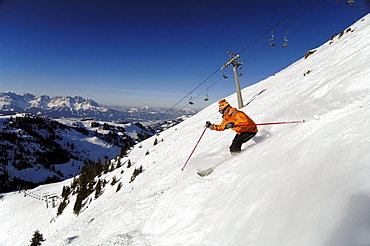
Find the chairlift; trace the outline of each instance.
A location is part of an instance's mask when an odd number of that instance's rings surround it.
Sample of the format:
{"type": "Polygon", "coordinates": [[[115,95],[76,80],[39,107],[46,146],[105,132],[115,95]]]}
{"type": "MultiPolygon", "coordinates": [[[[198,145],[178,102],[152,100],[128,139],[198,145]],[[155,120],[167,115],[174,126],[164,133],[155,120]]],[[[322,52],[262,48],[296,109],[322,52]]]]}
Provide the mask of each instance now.
{"type": "Polygon", "coordinates": [[[284,48],[288,46],[288,41],[289,41],[287,37],[288,31],[287,29],[286,34],[284,38],[285,43],[281,46],[284,47],[284,48]]]}
{"type": "Polygon", "coordinates": [[[243,75],[243,71],[242,67],[239,67],[240,71],[241,72],[237,75],[242,76],[243,75]]]}
{"type": "Polygon", "coordinates": [[[223,78],[227,79],[229,77],[227,76],[226,75],[226,70],[223,71],[223,76],[222,74],[223,78]]]}
{"type": "Polygon", "coordinates": [[[194,103],[192,99],[192,97],[190,97],[189,102],[190,105],[194,105],[194,103]]]}
{"type": "Polygon", "coordinates": [[[352,5],[354,2],[354,0],[348,0],[347,3],[347,5],[352,5]]]}
{"type": "Polygon", "coordinates": [[[273,42],[274,38],[273,29],[271,29],[271,37],[268,41],[271,47],[274,47],[275,45],[273,42]]]}
{"type": "Polygon", "coordinates": [[[362,3],[361,11],[365,11],[364,5],[362,3]]]}
{"type": "Polygon", "coordinates": [[[336,0],[337,2],[341,2],[343,0],[336,0]]]}
{"type": "Polygon", "coordinates": [[[206,94],[206,98],[204,98],[204,101],[208,101],[209,99],[208,93],[208,89],[207,88],[206,94]]]}

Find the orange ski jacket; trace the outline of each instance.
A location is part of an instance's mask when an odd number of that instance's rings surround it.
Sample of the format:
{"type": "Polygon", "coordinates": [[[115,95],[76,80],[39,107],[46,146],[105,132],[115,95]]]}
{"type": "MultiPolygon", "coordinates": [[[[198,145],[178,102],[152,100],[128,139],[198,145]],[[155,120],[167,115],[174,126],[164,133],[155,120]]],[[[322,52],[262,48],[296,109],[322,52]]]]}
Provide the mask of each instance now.
{"type": "Polygon", "coordinates": [[[257,126],[256,125],[253,120],[249,117],[242,111],[240,111],[235,108],[231,108],[228,113],[228,114],[224,115],[221,124],[217,125],[213,125],[215,126],[211,130],[222,131],[226,129],[225,127],[228,123],[232,122],[238,127],[230,128],[233,130],[237,132],[237,134],[240,134],[244,132],[258,132],[257,126]]]}

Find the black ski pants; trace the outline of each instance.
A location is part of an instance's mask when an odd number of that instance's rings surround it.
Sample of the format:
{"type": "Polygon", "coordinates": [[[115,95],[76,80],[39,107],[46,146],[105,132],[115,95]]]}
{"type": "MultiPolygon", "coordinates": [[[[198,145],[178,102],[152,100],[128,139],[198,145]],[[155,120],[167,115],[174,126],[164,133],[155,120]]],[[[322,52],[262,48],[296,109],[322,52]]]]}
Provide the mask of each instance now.
{"type": "Polygon", "coordinates": [[[252,138],[258,133],[255,132],[244,132],[240,134],[237,134],[233,140],[233,141],[230,147],[230,151],[233,155],[233,153],[237,153],[241,151],[241,148],[242,144],[248,141],[252,138]]]}

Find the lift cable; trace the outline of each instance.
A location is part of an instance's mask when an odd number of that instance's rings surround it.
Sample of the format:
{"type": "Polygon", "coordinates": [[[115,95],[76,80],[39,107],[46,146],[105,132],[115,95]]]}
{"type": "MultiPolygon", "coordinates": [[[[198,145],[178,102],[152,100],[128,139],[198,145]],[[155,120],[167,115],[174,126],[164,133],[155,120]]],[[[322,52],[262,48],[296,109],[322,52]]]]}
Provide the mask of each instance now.
{"type": "MultiPolygon", "coordinates": [[[[243,52],[251,46],[257,42],[265,36],[266,34],[271,33],[271,31],[283,23],[298,12],[305,7],[314,0],[308,0],[308,1],[295,10],[290,14],[271,28],[256,39],[251,43],[245,47],[238,53],[236,54],[239,54],[243,52]]],[[[189,96],[197,89],[207,81],[220,70],[218,69],[210,75],[191,91],[187,94],[174,105],[164,113],[160,116],[158,120],[160,119],[171,110],[173,109],[184,100],[189,96]]],[[[288,30],[292,29],[294,27],[314,13],[323,7],[331,1],[332,0],[328,0],[328,1],[315,10],[295,24],[285,31],[287,35],[288,30]]],[[[196,99],[221,80],[221,78],[217,80],[203,91],[196,97],[192,98],[192,101],[196,99]]],[[[245,59],[244,60],[244,61],[248,59],[258,53],[263,49],[267,47],[268,46],[263,46],[263,47],[245,59]]],[[[185,106],[178,110],[179,111],[186,107],[188,104],[188,102],[185,106]]]]}
{"type": "Polygon", "coordinates": [[[322,8],[330,2],[333,0],[329,0],[323,4],[319,7],[306,16],[304,17],[299,21],[286,30],[287,31],[288,31],[294,27],[299,24],[304,20],[316,12],[322,8]]]}
{"type": "Polygon", "coordinates": [[[264,37],[265,35],[269,33],[274,29],[280,25],[292,16],[298,12],[311,2],[314,0],[310,0],[308,1],[302,5],[297,9],[290,14],[282,20],[267,31],[251,43],[247,46],[244,48],[239,52],[236,54],[239,54],[243,52],[248,48],[264,37]]]}
{"type": "Polygon", "coordinates": [[[191,91],[187,94],[174,105],[166,111],[159,116],[158,120],[163,119],[161,118],[169,112],[169,111],[173,109],[184,100],[189,96],[197,89],[207,81],[214,75],[219,72],[219,69],[218,69],[210,75],[197,86],[191,91]]]}

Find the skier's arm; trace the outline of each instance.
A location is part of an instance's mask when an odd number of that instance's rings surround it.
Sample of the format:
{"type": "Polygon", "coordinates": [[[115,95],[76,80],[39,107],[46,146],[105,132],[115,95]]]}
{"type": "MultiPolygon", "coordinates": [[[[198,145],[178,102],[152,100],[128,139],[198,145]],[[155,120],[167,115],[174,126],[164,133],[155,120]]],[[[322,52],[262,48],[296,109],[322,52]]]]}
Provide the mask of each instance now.
{"type": "Polygon", "coordinates": [[[222,124],[217,125],[217,124],[213,126],[212,130],[221,131],[223,131],[227,128],[225,127],[228,122],[224,119],[223,119],[221,123],[222,124]]]}

